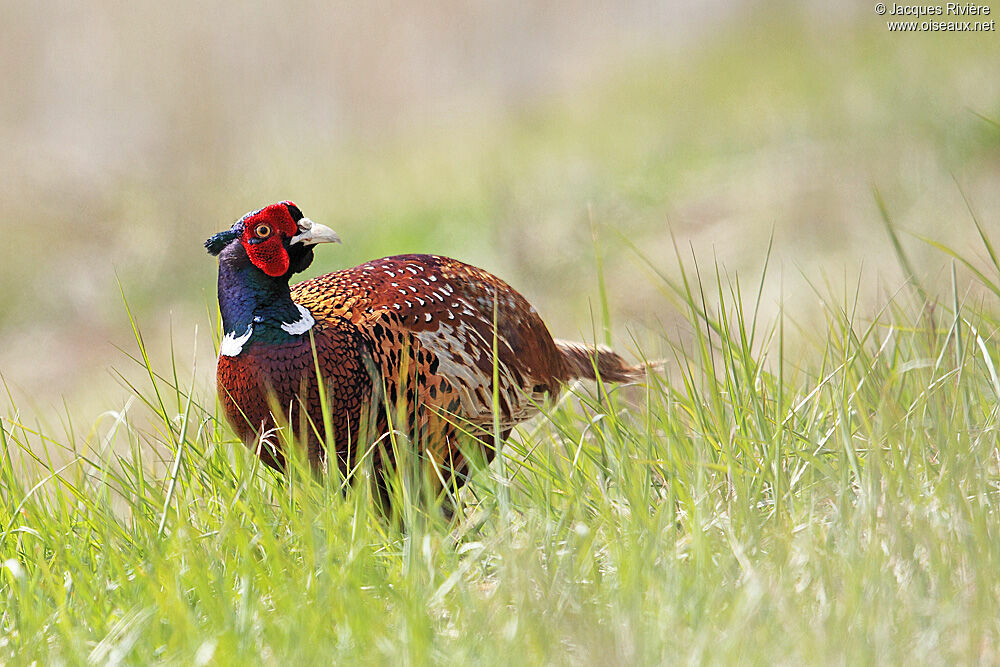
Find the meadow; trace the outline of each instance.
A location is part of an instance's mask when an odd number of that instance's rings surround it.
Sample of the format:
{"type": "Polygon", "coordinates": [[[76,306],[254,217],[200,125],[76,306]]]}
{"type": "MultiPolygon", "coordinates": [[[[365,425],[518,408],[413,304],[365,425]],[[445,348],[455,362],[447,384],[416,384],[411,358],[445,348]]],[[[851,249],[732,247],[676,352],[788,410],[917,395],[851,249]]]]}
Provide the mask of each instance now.
{"type": "Polygon", "coordinates": [[[274,133],[242,149],[204,148],[187,164],[167,150],[155,171],[119,173],[101,191],[42,201],[47,188],[24,175],[16,202],[10,182],[0,192],[9,220],[31,210],[60,234],[24,239],[25,251],[0,267],[4,290],[0,361],[8,397],[0,423],[0,662],[12,664],[313,664],[971,663],[1000,661],[1000,496],[1000,345],[1000,217],[1000,86],[995,35],[891,36],[865,13],[822,26],[808,10],[751,13],[681,52],[646,50],[524,105],[336,144],[274,133]],[[200,243],[246,210],[286,196],[345,237],[345,246],[319,256],[309,275],[396,252],[431,251],[456,256],[500,274],[534,301],[557,336],[610,342],[633,358],[663,359],[664,369],[635,386],[579,385],[513,436],[494,465],[475,472],[452,519],[425,499],[401,440],[401,472],[392,483],[398,516],[386,519],[371,500],[368,469],[318,482],[298,468],[281,477],[260,466],[221,421],[211,376],[218,335],[213,264],[200,243]]]}

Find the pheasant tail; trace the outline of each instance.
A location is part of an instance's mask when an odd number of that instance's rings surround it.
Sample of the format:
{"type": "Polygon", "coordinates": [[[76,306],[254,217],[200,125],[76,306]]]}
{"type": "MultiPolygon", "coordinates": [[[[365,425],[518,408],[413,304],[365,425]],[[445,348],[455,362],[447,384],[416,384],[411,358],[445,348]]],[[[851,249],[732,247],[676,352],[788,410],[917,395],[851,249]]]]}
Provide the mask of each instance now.
{"type": "Polygon", "coordinates": [[[642,365],[630,365],[619,355],[604,345],[591,346],[583,343],[555,339],[555,343],[562,356],[568,372],[566,379],[580,378],[585,379],[597,379],[597,374],[605,382],[630,382],[639,381],[646,377],[647,368],[642,365]]]}

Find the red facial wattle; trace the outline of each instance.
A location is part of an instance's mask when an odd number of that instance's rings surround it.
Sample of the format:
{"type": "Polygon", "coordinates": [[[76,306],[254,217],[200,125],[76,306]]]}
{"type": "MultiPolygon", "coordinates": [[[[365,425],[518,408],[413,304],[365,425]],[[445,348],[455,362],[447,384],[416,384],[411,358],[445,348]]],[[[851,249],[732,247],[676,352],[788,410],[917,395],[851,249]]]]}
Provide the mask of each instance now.
{"type": "Polygon", "coordinates": [[[273,236],[268,239],[252,245],[247,245],[247,253],[252,262],[260,269],[270,276],[275,277],[284,275],[289,270],[290,259],[279,237],[273,236]]]}
{"type": "Polygon", "coordinates": [[[290,212],[289,205],[294,206],[291,202],[279,202],[245,217],[243,221],[244,230],[241,240],[252,263],[269,276],[276,277],[284,275],[289,270],[290,259],[284,244],[285,240],[295,235],[298,230],[297,225],[290,212]]]}

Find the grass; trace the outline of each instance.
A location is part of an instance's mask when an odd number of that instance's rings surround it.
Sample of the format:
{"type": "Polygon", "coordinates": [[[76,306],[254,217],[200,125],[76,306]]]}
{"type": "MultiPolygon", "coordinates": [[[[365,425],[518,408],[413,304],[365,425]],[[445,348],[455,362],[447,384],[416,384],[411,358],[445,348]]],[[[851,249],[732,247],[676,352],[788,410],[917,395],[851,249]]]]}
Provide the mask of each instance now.
{"type": "Polygon", "coordinates": [[[211,389],[198,385],[198,368],[153,369],[136,326],[137,360],[147,371],[145,386],[135,386],[131,411],[108,412],[88,434],[21,423],[14,405],[2,422],[0,529],[0,663],[138,664],[154,661],[183,664],[440,663],[532,664],[705,662],[800,663],[963,663],[1000,661],[1000,527],[996,513],[1000,468],[997,440],[1000,390],[996,302],[963,296],[972,285],[996,294],[1000,268],[981,225],[989,258],[968,281],[953,269],[951,285],[925,302],[907,285],[870,317],[852,299],[820,292],[826,327],[797,332],[795,312],[765,324],[757,312],[764,279],[747,293],[742,280],[691,260],[660,285],[688,325],[666,344],[666,370],[641,387],[578,388],[507,443],[504,465],[478,470],[464,495],[465,511],[452,521],[414,498],[413,475],[397,477],[403,522],[386,521],[375,507],[362,473],[347,494],[333,477],[320,484],[295,469],[287,480],[259,466],[221,425],[211,389]]]}

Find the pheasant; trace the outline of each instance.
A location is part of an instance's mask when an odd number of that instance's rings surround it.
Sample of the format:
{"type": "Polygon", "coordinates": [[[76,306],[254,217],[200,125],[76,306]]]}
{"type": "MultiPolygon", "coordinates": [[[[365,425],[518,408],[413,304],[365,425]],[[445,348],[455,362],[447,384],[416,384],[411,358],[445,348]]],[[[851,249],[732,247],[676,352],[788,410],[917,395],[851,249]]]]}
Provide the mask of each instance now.
{"type": "MultiPolygon", "coordinates": [[[[224,332],[219,351],[217,374],[218,393],[226,416],[239,438],[269,466],[282,470],[290,442],[302,446],[313,470],[322,471],[332,453],[343,472],[384,433],[404,430],[431,461],[461,483],[468,463],[459,438],[477,443],[487,461],[493,458],[495,423],[502,443],[513,427],[537,414],[541,400],[558,395],[563,384],[577,377],[619,382],[639,380],[645,372],[641,366],[631,366],[609,348],[553,339],[535,308],[504,281],[479,268],[443,256],[414,254],[381,258],[289,286],[290,277],[311,265],[316,244],[341,242],[334,230],[309,220],[293,202],[283,201],[244,215],[228,230],[208,238],[204,247],[219,258],[218,296],[224,332]]],[[[372,447],[377,466],[383,467],[386,447],[372,447]]]]}

